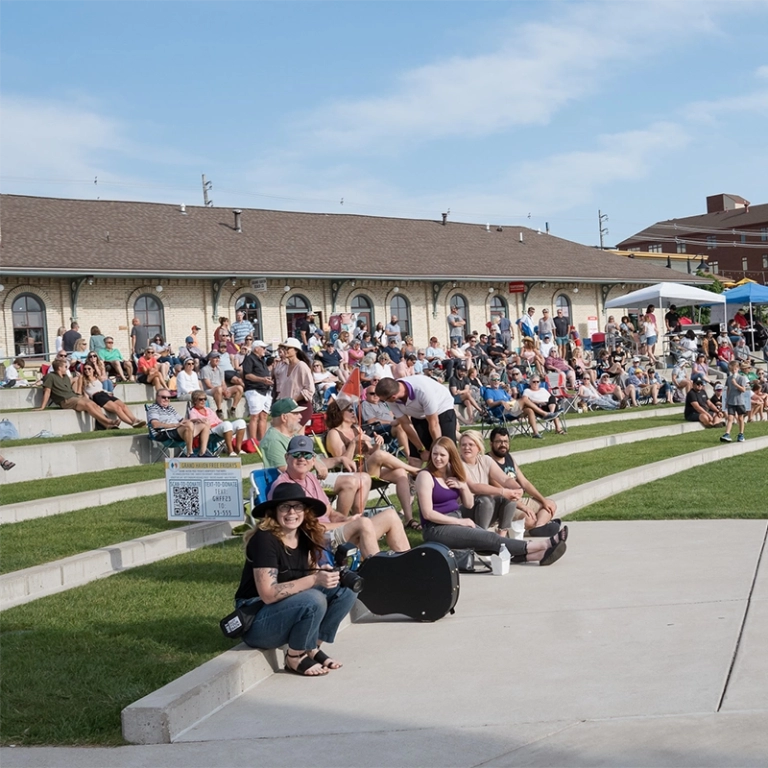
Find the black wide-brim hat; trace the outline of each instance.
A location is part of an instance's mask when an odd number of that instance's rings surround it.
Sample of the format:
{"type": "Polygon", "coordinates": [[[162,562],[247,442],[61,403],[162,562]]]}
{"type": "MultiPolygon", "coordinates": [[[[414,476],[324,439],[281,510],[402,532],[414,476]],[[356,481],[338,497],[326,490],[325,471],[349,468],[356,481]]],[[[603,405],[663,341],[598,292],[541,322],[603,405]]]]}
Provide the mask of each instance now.
{"type": "Polygon", "coordinates": [[[281,483],[275,487],[272,499],[266,501],[255,507],[252,511],[252,516],[257,517],[270,516],[274,517],[276,507],[283,502],[292,501],[301,501],[317,516],[321,516],[325,514],[327,510],[326,502],[309,497],[301,486],[295,483],[281,483]]]}

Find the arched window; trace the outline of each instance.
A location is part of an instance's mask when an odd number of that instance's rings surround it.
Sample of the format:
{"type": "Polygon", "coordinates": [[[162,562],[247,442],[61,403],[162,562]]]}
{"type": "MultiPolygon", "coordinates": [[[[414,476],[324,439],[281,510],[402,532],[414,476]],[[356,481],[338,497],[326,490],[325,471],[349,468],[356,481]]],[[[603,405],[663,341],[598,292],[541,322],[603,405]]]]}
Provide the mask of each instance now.
{"type": "MultiPolygon", "coordinates": [[[[472,332],[469,315],[469,306],[466,297],[460,294],[456,294],[451,298],[450,303],[451,307],[456,307],[458,310],[458,314],[465,322],[463,329],[464,336],[472,332]]],[[[448,329],[450,337],[450,325],[448,329]]]]}
{"type": "Polygon", "coordinates": [[[350,311],[356,314],[358,320],[365,320],[367,326],[367,330],[372,333],[374,327],[374,316],[372,303],[368,297],[362,294],[358,294],[353,299],[350,306],[350,311]]]}
{"type": "Polygon", "coordinates": [[[397,316],[399,325],[401,330],[401,334],[403,338],[407,335],[412,335],[412,328],[410,312],[410,303],[404,296],[397,294],[392,297],[390,304],[390,314],[397,316]]]}
{"type": "Polygon", "coordinates": [[[571,303],[569,298],[564,294],[559,294],[556,298],[554,303],[555,305],[555,315],[558,309],[563,309],[563,315],[567,318],[571,318],[571,303]]]}
{"type": "Polygon", "coordinates": [[[302,295],[297,294],[290,297],[286,303],[286,311],[287,331],[289,337],[295,337],[295,324],[299,321],[304,319],[312,310],[310,302],[302,295]]]}
{"type": "Polygon", "coordinates": [[[165,338],[164,325],[164,317],[163,306],[159,299],[150,294],[145,294],[138,297],[134,304],[134,316],[138,318],[147,330],[149,340],[158,334],[165,338]]]}
{"type": "Polygon", "coordinates": [[[495,316],[502,317],[508,317],[508,305],[504,298],[498,295],[494,295],[490,301],[490,309],[491,317],[495,316]]]}
{"type": "Polygon", "coordinates": [[[250,294],[244,294],[237,299],[235,306],[235,310],[242,310],[245,315],[245,319],[251,322],[255,330],[255,338],[263,340],[260,321],[261,310],[260,303],[254,295],[250,294]]]}
{"type": "Polygon", "coordinates": [[[39,296],[24,293],[17,296],[13,301],[12,310],[15,355],[36,356],[45,355],[47,349],[46,334],[46,313],[45,306],[39,296]]]}

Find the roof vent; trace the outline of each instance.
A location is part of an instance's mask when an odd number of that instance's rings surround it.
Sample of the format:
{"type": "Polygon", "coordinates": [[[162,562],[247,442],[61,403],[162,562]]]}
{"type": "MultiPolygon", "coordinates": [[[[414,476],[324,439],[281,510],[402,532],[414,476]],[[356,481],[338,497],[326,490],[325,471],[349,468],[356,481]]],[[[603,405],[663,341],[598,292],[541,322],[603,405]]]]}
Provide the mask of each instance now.
{"type": "Polygon", "coordinates": [[[234,218],[234,228],[237,233],[241,233],[242,231],[241,219],[242,211],[238,209],[233,210],[234,218]]]}
{"type": "Polygon", "coordinates": [[[442,218],[442,224],[445,226],[447,222],[448,214],[449,213],[443,213],[441,214],[442,218]]]}
{"type": "Polygon", "coordinates": [[[491,230],[490,227],[490,223],[487,223],[485,227],[485,231],[488,232],[492,231],[491,230]]]}
{"type": "Polygon", "coordinates": [[[524,242],[523,232],[521,231],[519,234],[519,242],[522,243],[524,242]]]}
{"type": "Polygon", "coordinates": [[[180,204],[180,213],[186,215],[186,205],[184,204],[180,204]]]}

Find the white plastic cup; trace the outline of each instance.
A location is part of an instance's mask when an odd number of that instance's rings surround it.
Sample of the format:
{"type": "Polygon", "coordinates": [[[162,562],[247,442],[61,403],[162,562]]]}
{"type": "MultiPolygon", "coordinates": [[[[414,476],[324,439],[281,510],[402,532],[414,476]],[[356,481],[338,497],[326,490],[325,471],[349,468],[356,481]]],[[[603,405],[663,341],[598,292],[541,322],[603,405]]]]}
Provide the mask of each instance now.
{"type": "Polygon", "coordinates": [[[511,522],[510,534],[510,538],[521,540],[524,538],[525,530],[525,518],[520,518],[511,522]]]}

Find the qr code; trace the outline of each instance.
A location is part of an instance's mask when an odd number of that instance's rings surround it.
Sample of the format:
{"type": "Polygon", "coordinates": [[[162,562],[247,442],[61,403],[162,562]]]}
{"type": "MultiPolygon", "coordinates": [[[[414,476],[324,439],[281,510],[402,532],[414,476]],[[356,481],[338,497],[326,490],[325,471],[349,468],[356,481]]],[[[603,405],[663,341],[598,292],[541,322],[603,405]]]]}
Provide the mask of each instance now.
{"type": "Polygon", "coordinates": [[[201,516],[200,490],[198,487],[188,487],[172,486],[172,495],[173,515],[184,517],[197,517],[201,516]]]}

